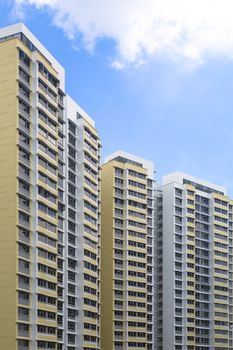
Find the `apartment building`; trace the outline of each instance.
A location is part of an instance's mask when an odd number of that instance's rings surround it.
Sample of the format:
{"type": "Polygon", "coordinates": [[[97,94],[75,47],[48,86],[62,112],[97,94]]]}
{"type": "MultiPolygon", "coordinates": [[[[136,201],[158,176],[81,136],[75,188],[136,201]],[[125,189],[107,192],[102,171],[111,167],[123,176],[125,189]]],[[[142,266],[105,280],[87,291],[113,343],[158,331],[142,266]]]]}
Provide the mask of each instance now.
{"type": "Polygon", "coordinates": [[[154,238],[154,172],[153,163],[125,152],[119,151],[107,157],[102,167],[102,217],[101,221],[102,243],[102,320],[102,350],[119,350],[154,349],[154,256],[153,252],[154,238]]]}
{"type": "Polygon", "coordinates": [[[0,116],[1,120],[0,137],[0,311],[0,343],[2,349],[15,350],[55,349],[60,350],[81,350],[100,349],[100,230],[100,141],[93,120],[70,98],[65,93],[65,73],[63,68],[23,24],[17,24],[0,30],[0,116]]]}
{"type": "MultiPolygon", "coordinates": [[[[77,327],[72,330],[75,334],[77,342],[77,349],[89,350],[92,349],[100,349],[100,285],[101,281],[100,268],[100,172],[100,154],[101,144],[93,120],[69,97],[67,97],[67,124],[68,124],[66,148],[66,159],[68,159],[67,170],[66,193],[66,209],[68,240],[65,244],[68,254],[66,260],[67,265],[64,271],[68,271],[67,282],[67,292],[71,299],[75,296],[77,297],[77,327]],[[69,273],[73,279],[74,285],[69,294],[69,273]],[[75,279],[74,274],[75,270],[77,274],[75,279]]],[[[65,343],[69,345],[69,338],[65,343]]],[[[68,332],[70,323],[68,321],[68,332]]],[[[73,324],[71,328],[76,326],[73,324]]]]}
{"type": "Polygon", "coordinates": [[[232,286],[233,270],[232,259],[233,201],[229,199],[224,188],[182,173],[177,172],[164,177],[162,188],[156,192],[156,234],[158,246],[156,250],[156,281],[158,290],[157,299],[155,306],[158,323],[156,338],[158,349],[171,350],[217,350],[232,349],[233,303],[233,293],[232,286]]]}
{"type": "Polygon", "coordinates": [[[154,308],[154,332],[155,350],[163,350],[163,257],[163,196],[162,185],[156,183],[154,193],[154,230],[155,234],[154,239],[154,296],[155,294],[154,301],[155,301],[154,308]]]}

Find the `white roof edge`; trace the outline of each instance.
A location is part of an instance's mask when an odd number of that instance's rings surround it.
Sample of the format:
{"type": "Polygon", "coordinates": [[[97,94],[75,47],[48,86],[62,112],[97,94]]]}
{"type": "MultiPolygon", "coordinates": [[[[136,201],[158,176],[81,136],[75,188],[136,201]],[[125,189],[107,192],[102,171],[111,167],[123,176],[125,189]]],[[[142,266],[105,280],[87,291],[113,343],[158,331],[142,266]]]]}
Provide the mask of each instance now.
{"type": "Polygon", "coordinates": [[[67,113],[68,118],[74,121],[78,120],[77,119],[76,113],[78,112],[83,118],[95,128],[95,123],[93,119],[83,110],[73,98],[68,95],[66,95],[66,99],[67,113]]]}
{"type": "Polygon", "coordinates": [[[32,43],[41,53],[52,65],[53,68],[58,72],[61,85],[61,88],[64,92],[65,86],[65,71],[61,64],[56,60],[53,56],[42,44],[32,33],[23,23],[18,23],[6,27],[0,28],[0,38],[1,38],[15,34],[22,32],[32,43]]]}
{"type": "Polygon", "coordinates": [[[153,179],[154,177],[154,163],[151,161],[138,156],[124,151],[119,150],[105,157],[104,162],[104,164],[114,159],[119,156],[125,158],[142,164],[144,168],[148,169],[148,173],[149,177],[153,179]]]}
{"type": "Polygon", "coordinates": [[[198,178],[188,174],[181,172],[178,171],[171,173],[163,177],[163,185],[166,185],[171,183],[174,182],[181,184],[183,184],[183,180],[184,178],[191,181],[210,188],[220,192],[223,192],[225,196],[226,194],[226,188],[223,187],[204,180],[198,178]]]}

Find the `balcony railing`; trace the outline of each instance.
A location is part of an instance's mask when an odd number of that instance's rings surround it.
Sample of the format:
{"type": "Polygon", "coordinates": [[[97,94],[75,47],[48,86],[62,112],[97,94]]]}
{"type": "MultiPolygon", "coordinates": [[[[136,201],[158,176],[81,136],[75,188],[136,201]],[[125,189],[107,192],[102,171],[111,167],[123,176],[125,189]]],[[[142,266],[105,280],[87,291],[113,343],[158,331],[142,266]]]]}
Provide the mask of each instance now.
{"type": "Polygon", "coordinates": [[[29,331],[22,330],[18,330],[18,336],[20,337],[24,337],[28,338],[29,336],[29,331]]]}
{"type": "Polygon", "coordinates": [[[115,191],[115,197],[122,198],[123,198],[123,194],[115,191]]]}
{"type": "Polygon", "coordinates": [[[27,134],[28,136],[30,133],[30,128],[27,127],[23,125],[19,122],[18,126],[20,130],[21,130],[27,134]]]}
{"type": "Polygon", "coordinates": [[[25,64],[23,60],[20,60],[19,63],[22,68],[29,73],[30,73],[30,65],[28,66],[29,65],[25,64]]]}
{"type": "Polygon", "coordinates": [[[30,87],[30,82],[28,80],[27,75],[22,72],[19,72],[18,79],[21,81],[29,87],[30,87]]]}
{"type": "Polygon", "coordinates": [[[29,315],[24,314],[20,313],[18,315],[18,319],[21,321],[29,321],[29,315]]]}
{"type": "Polygon", "coordinates": [[[18,142],[20,146],[21,146],[25,149],[29,151],[30,151],[30,142],[29,144],[21,140],[18,141],[18,142]]]}
{"type": "Polygon", "coordinates": [[[25,181],[30,182],[30,176],[26,174],[19,171],[19,177],[22,179],[27,180],[25,181]]]}
{"type": "Polygon", "coordinates": [[[26,158],[19,155],[19,161],[20,161],[29,166],[30,164],[30,160],[26,158]]]}
{"type": "Polygon", "coordinates": [[[19,193],[24,195],[28,197],[30,197],[30,191],[24,188],[20,187],[19,188],[19,193]]]}
{"type": "Polygon", "coordinates": [[[27,119],[30,120],[30,112],[29,114],[26,110],[19,106],[19,113],[27,119]]]}
{"type": "Polygon", "coordinates": [[[28,244],[30,243],[30,241],[29,237],[27,237],[23,234],[20,232],[19,233],[19,237],[18,237],[20,241],[28,244]]]}
{"type": "Polygon", "coordinates": [[[115,328],[115,329],[119,330],[123,330],[123,325],[117,325],[116,323],[115,328]]]}
{"type": "Polygon", "coordinates": [[[26,268],[19,266],[19,272],[24,274],[29,275],[30,274],[30,270],[27,268],[26,268]]]}
{"type": "Polygon", "coordinates": [[[18,287],[21,289],[29,290],[30,289],[30,285],[26,283],[19,281],[18,283],[18,287]]]}
{"type": "Polygon", "coordinates": [[[17,349],[20,350],[29,350],[29,347],[28,346],[24,346],[18,345],[17,349]]]}
{"type": "Polygon", "coordinates": [[[120,264],[116,264],[115,262],[115,268],[118,269],[123,269],[123,263],[122,265],[120,264]]]}
{"type": "Polygon", "coordinates": [[[30,222],[27,221],[21,218],[19,218],[19,224],[25,227],[29,228],[30,226],[30,222]]]}
{"type": "Polygon", "coordinates": [[[18,253],[20,258],[21,257],[28,259],[30,258],[30,254],[29,253],[24,251],[25,250],[20,250],[20,248],[18,253]]]}
{"type": "Polygon", "coordinates": [[[20,98],[24,100],[25,102],[30,103],[30,96],[28,97],[23,91],[19,89],[19,94],[20,98]]]}
{"type": "Polygon", "coordinates": [[[123,315],[117,315],[116,313],[115,318],[117,320],[122,320],[123,319],[123,315]]]}
{"type": "MultiPolygon", "coordinates": [[[[18,303],[22,305],[29,305],[29,299],[24,299],[26,298],[19,297],[18,299],[18,303]]],[[[20,314],[18,315],[25,316],[28,318],[28,316],[26,315],[20,314]]],[[[29,319],[23,319],[27,321],[29,319]]],[[[21,317],[20,320],[22,320],[21,317]]]]}
{"type": "Polygon", "coordinates": [[[28,206],[24,204],[19,202],[19,207],[20,209],[25,211],[29,213],[30,211],[30,206],[28,206]]]}

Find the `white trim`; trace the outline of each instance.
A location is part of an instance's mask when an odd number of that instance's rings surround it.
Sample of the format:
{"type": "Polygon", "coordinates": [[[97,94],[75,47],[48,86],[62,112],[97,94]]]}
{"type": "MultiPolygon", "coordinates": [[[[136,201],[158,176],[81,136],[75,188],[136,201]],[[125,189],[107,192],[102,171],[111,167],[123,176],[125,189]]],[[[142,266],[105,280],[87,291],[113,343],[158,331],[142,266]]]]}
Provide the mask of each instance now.
{"type": "Polygon", "coordinates": [[[180,172],[177,171],[169,174],[163,177],[163,186],[167,185],[171,183],[177,183],[183,185],[183,179],[186,179],[201,185],[208,187],[217,191],[222,192],[226,195],[226,189],[223,187],[206,181],[187,174],[180,172]]]}

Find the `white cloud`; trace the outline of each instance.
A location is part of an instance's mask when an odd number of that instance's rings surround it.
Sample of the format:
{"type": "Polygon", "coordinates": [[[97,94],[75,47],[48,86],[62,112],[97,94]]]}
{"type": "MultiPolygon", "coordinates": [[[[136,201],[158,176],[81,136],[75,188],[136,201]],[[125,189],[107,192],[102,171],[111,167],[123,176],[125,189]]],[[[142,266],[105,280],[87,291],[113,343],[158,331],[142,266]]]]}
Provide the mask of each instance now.
{"type": "Polygon", "coordinates": [[[112,64],[114,68],[121,69],[130,64],[141,65],[152,57],[165,57],[177,59],[196,65],[204,61],[208,57],[222,56],[233,59],[233,0],[227,0],[14,0],[17,8],[22,11],[25,7],[34,5],[39,9],[46,6],[51,11],[54,24],[63,29],[67,36],[73,40],[81,37],[82,43],[88,50],[92,50],[95,46],[97,40],[104,38],[112,39],[116,43],[117,52],[112,64]]]}

